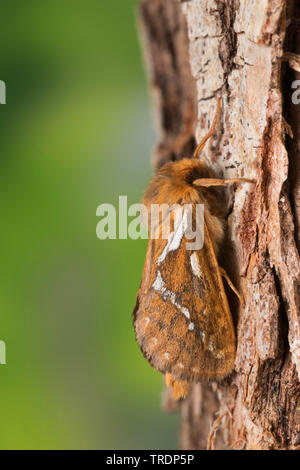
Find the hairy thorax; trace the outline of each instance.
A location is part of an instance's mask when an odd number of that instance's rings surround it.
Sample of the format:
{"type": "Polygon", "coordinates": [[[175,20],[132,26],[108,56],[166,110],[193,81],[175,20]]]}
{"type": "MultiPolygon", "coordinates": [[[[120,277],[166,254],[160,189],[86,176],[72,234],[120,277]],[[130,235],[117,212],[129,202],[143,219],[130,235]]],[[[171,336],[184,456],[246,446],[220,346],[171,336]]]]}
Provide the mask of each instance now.
{"type": "Polygon", "coordinates": [[[171,207],[177,204],[181,205],[188,204],[204,204],[205,219],[217,254],[224,237],[224,221],[225,207],[224,198],[219,189],[203,188],[194,185],[193,182],[201,178],[211,178],[215,177],[214,173],[206,164],[195,158],[191,159],[186,158],[176,162],[170,162],[157,170],[150,183],[143,198],[143,202],[146,206],[150,215],[151,211],[151,206],[156,204],[160,205],[164,204],[171,207]]]}

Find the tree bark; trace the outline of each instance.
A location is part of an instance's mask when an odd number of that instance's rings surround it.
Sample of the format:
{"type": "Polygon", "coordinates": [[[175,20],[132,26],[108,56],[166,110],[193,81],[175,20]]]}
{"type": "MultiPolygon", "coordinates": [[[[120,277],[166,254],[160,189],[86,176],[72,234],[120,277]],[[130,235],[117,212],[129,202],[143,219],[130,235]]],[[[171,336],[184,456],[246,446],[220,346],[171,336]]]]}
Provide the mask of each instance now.
{"type": "Polygon", "coordinates": [[[245,298],[245,305],[241,307],[229,292],[229,300],[237,331],[237,350],[234,372],[220,383],[195,384],[188,398],[180,405],[182,414],[181,447],[185,449],[300,449],[300,264],[299,260],[300,236],[300,105],[292,104],[292,81],[299,79],[300,72],[288,53],[300,53],[300,11],[295,0],[140,0],[140,19],[159,135],[159,141],[154,150],[154,165],[158,167],[168,161],[190,156],[195,146],[208,131],[216,109],[217,96],[222,95],[222,110],[215,133],[201,155],[221,177],[248,177],[257,179],[256,187],[242,186],[228,189],[229,202],[227,236],[221,263],[227,270],[245,298]]]}

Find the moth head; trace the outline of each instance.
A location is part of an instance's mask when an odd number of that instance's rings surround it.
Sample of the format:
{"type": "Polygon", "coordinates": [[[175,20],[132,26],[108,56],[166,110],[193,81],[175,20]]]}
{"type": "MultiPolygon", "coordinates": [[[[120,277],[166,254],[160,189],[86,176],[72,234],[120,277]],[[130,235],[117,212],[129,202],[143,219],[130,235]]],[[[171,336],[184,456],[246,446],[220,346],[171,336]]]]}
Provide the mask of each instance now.
{"type": "Polygon", "coordinates": [[[213,176],[212,172],[205,163],[196,158],[187,158],[174,162],[169,162],[157,170],[148,187],[144,196],[143,202],[147,205],[151,204],[160,204],[164,203],[173,204],[181,201],[192,202],[198,201],[200,188],[193,183],[201,178],[208,178],[213,176]]]}
{"type": "Polygon", "coordinates": [[[206,164],[197,158],[187,158],[174,162],[168,163],[161,168],[158,172],[163,177],[169,178],[175,184],[191,187],[193,187],[196,180],[203,178],[207,178],[212,176],[212,172],[207,166],[206,164]]]}

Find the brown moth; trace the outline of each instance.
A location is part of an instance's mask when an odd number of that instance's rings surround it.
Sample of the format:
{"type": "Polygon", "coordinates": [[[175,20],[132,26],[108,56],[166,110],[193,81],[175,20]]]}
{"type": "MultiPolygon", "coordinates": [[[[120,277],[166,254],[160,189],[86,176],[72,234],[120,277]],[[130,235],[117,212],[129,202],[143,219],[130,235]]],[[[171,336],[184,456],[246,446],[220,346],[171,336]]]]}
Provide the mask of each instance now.
{"type": "Polygon", "coordinates": [[[193,158],[187,158],[174,162],[170,162],[157,170],[146,191],[143,200],[149,214],[154,204],[167,205],[158,224],[152,225],[142,278],[133,314],[136,337],[144,356],[155,369],[165,374],[167,386],[173,386],[173,394],[176,399],[186,397],[192,382],[222,379],[232,371],[234,364],[236,344],[233,322],[223,284],[222,276],[226,277],[233,290],[238,293],[218,263],[217,257],[224,234],[224,225],[219,197],[216,191],[211,187],[224,185],[230,182],[252,182],[252,180],[241,178],[230,180],[219,180],[206,164],[197,158],[209,137],[213,134],[221,104],[220,98],[215,118],[209,132],[197,147],[193,158]],[[196,207],[199,203],[204,206],[203,245],[200,249],[188,249],[186,244],[191,242],[184,220],[185,208],[178,223],[176,212],[177,208],[191,207],[191,221],[194,228],[196,223],[196,207]],[[167,239],[162,236],[166,220],[170,222],[173,229],[167,239]]]}

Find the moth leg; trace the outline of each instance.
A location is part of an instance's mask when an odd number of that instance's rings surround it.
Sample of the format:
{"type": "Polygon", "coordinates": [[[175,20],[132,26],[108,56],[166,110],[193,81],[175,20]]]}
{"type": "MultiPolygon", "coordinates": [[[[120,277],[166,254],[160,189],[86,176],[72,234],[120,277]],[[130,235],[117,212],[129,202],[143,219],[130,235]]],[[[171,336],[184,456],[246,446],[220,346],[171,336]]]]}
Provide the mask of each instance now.
{"type": "Polygon", "coordinates": [[[201,178],[194,181],[193,182],[194,185],[199,186],[205,187],[218,186],[225,186],[230,183],[253,183],[256,181],[255,180],[247,178],[236,178],[228,179],[208,178],[201,178]]]}
{"type": "Polygon", "coordinates": [[[176,380],[170,373],[166,373],[165,378],[166,384],[168,387],[172,387],[173,395],[174,400],[178,400],[186,397],[190,389],[190,383],[186,381],[184,381],[176,380]]]}
{"type": "Polygon", "coordinates": [[[226,280],[228,284],[233,291],[239,299],[242,305],[244,305],[245,302],[243,297],[238,291],[230,279],[226,271],[221,267],[219,267],[220,272],[221,274],[226,280]]]}
{"type": "Polygon", "coordinates": [[[290,138],[294,138],[293,130],[292,129],[291,125],[287,122],[285,118],[283,118],[282,121],[283,131],[284,129],[285,134],[289,135],[290,138]]]}
{"type": "Polygon", "coordinates": [[[300,54],[298,54],[291,52],[286,51],[280,59],[282,61],[288,61],[289,65],[293,70],[297,71],[299,70],[300,60],[300,54]]]}

